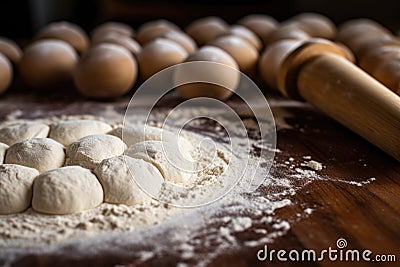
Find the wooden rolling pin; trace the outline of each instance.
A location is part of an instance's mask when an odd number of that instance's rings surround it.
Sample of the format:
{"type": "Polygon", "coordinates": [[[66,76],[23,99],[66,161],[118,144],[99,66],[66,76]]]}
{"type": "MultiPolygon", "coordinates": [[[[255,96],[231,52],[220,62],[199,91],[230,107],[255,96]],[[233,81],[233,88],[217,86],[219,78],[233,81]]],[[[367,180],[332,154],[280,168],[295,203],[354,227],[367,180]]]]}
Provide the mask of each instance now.
{"type": "Polygon", "coordinates": [[[333,43],[325,41],[312,40],[304,43],[285,57],[279,66],[277,82],[279,90],[286,96],[297,99],[303,99],[317,107],[331,117],[369,141],[398,160],[400,160],[400,97],[346,59],[343,50],[333,43]]]}

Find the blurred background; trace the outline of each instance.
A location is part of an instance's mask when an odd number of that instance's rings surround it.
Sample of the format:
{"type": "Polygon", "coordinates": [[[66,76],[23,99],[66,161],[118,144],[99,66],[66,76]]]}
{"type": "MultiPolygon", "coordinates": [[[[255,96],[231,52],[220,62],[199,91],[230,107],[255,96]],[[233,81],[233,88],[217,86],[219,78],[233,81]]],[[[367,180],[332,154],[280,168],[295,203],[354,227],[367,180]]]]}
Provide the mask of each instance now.
{"type": "Polygon", "coordinates": [[[337,0],[333,1],[311,0],[266,0],[260,1],[248,0],[240,2],[214,1],[205,0],[196,2],[182,1],[140,0],[142,1],[128,0],[18,0],[11,1],[0,1],[0,35],[12,38],[24,39],[32,37],[39,28],[52,21],[67,20],[78,24],[83,27],[86,31],[90,31],[95,25],[108,20],[114,20],[127,23],[136,28],[142,23],[154,19],[165,18],[183,27],[196,18],[212,15],[219,16],[231,24],[245,15],[253,13],[262,13],[270,15],[281,21],[302,12],[316,12],[328,16],[337,24],[349,19],[363,17],[374,19],[394,32],[400,29],[400,0],[337,0]]]}

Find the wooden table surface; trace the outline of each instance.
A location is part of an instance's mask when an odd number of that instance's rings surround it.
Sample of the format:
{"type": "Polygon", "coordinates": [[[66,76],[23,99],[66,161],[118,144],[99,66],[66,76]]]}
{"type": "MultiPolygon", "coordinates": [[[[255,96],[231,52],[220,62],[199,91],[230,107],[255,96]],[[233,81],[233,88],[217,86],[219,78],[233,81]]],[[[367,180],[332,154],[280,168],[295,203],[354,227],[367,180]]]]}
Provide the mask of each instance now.
{"type": "MultiPolygon", "coordinates": [[[[272,168],[271,173],[279,174],[289,157],[293,157],[296,164],[301,162],[303,156],[308,155],[326,167],[317,174],[327,179],[314,180],[303,187],[292,196],[288,196],[293,204],[276,211],[277,215],[290,222],[291,228],[286,234],[274,240],[273,244],[268,244],[268,249],[314,249],[318,251],[330,247],[335,248],[337,239],[342,238],[347,240],[349,248],[362,250],[369,249],[375,254],[396,254],[397,263],[381,263],[382,266],[399,266],[400,254],[400,163],[307,104],[289,105],[287,100],[273,95],[274,104],[287,110],[292,115],[285,121],[291,128],[279,130],[277,136],[278,141],[277,146],[282,152],[276,154],[276,162],[272,168]],[[310,215],[297,218],[299,213],[302,213],[305,207],[312,207],[313,211],[310,215]],[[362,186],[357,186],[349,181],[366,181],[372,177],[376,179],[362,186]]],[[[51,255],[41,258],[34,255],[29,255],[16,262],[15,266],[90,266],[111,266],[122,263],[131,266],[135,266],[136,260],[127,258],[121,259],[108,255],[99,255],[96,259],[90,258],[77,261],[67,258],[60,262],[58,256],[51,255]]],[[[245,247],[237,251],[223,253],[212,260],[209,266],[256,266],[267,264],[257,260],[256,252],[263,247],[250,248],[245,247]]],[[[50,108],[61,109],[65,103],[69,103],[74,97],[58,97],[52,100],[52,95],[45,97],[28,96],[20,108],[29,118],[30,109],[50,108]]],[[[159,266],[174,265],[178,260],[175,255],[162,254],[141,264],[141,266],[159,266]]],[[[6,104],[14,95],[8,94],[0,100],[0,117],[2,121],[11,110],[6,104]]],[[[305,266],[345,266],[344,262],[332,262],[326,260],[322,262],[299,263],[305,266]]],[[[274,261],[268,266],[298,266],[292,262],[280,262],[274,261]]],[[[352,262],[345,265],[355,266],[377,266],[378,263],[352,262]]],[[[83,109],[70,112],[85,113],[89,111],[83,109]]],[[[97,108],[101,108],[102,102],[97,102],[97,108]]]]}

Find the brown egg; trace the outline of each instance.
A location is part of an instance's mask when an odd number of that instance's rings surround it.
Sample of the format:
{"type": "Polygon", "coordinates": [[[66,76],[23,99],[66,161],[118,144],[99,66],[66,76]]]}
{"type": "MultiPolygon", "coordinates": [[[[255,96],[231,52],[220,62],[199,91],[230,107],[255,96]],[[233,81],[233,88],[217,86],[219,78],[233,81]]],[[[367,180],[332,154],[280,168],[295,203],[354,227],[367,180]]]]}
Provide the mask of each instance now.
{"type": "Polygon", "coordinates": [[[307,33],[297,24],[292,24],[283,26],[277,28],[274,32],[270,34],[268,40],[267,39],[267,44],[271,44],[278,41],[290,39],[293,40],[306,40],[311,38],[311,36],[307,33]]]}
{"type": "Polygon", "coordinates": [[[337,30],[335,24],[327,17],[320,14],[312,13],[302,13],[291,18],[289,21],[293,21],[299,23],[306,33],[313,37],[332,39],[336,36],[337,30]]]}
{"type": "Polygon", "coordinates": [[[141,79],[145,80],[156,73],[166,68],[176,64],[181,63],[185,59],[188,54],[185,49],[173,41],[167,39],[161,38],[157,38],[144,46],[141,52],[138,56],[138,61],[141,79]]]}
{"type": "Polygon", "coordinates": [[[246,27],[255,33],[262,40],[264,44],[267,44],[267,41],[270,33],[271,34],[278,26],[278,22],[273,18],[271,16],[259,14],[253,14],[244,17],[237,22],[240,25],[242,25],[246,27]]]}
{"type": "Polygon", "coordinates": [[[364,57],[360,59],[359,64],[359,66],[367,72],[372,74],[383,63],[390,59],[400,55],[400,46],[395,46],[397,45],[392,46],[388,45],[389,46],[385,46],[377,48],[372,51],[364,56],[364,57]]]}
{"type": "Polygon", "coordinates": [[[140,44],[133,39],[131,37],[114,32],[108,32],[98,37],[94,43],[93,41],[93,45],[101,43],[111,43],[119,45],[124,47],[130,51],[135,57],[139,54],[142,48],[141,48],[140,44]]]}
{"type": "Polygon", "coordinates": [[[260,58],[259,63],[259,71],[262,78],[267,85],[271,88],[278,89],[277,79],[279,70],[283,61],[286,57],[288,55],[302,44],[304,43],[304,40],[286,39],[288,40],[282,40],[274,43],[265,49],[260,58]]]}
{"type": "Polygon", "coordinates": [[[373,39],[366,42],[358,49],[358,53],[357,57],[360,61],[361,60],[370,53],[381,47],[392,46],[399,46],[400,48],[400,40],[399,38],[387,36],[386,35],[381,37],[383,38],[373,39]]]}
{"type": "Polygon", "coordinates": [[[114,33],[125,36],[129,37],[133,37],[134,35],[134,30],[128,25],[124,23],[111,21],[112,22],[107,22],[99,25],[92,30],[91,33],[91,38],[92,42],[97,43],[99,38],[102,38],[103,35],[106,35],[110,33],[114,33]]]}
{"type": "Polygon", "coordinates": [[[358,35],[354,35],[354,37],[352,38],[347,39],[345,44],[352,50],[354,54],[359,55],[361,50],[363,46],[370,42],[374,40],[383,39],[387,39],[387,40],[391,39],[391,35],[382,34],[381,32],[371,31],[367,33],[369,34],[358,35]]]}
{"type": "Polygon", "coordinates": [[[387,60],[383,62],[376,68],[375,69],[372,74],[375,78],[387,87],[396,93],[400,95],[400,52],[398,55],[387,60]]]}
{"type": "Polygon", "coordinates": [[[216,37],[224,32],[228,30],[229,27],[227,23],[220,18],[211,16],[209,17],[201,18],[194,21],[188,25],[185,29],[186,33],[187,33],[196,41],[198,45],[203,45],[208,43],[216,37]]]}
{"type": "MultiPolygon", "coordinates": [[[[365,18],[358,18],[360,19],[355,19],[349,20],[343,23],[339,26],[338,39],[344,38],[345,39],[350,36],[356,31],[361,34],[363,34],[361,30],[373,30],[380,31],[385,33],[390,34],[390,31],[389,31],[384,27],[375,21],[365,18]]],[[[366,33],[365,31],[364,34],[366,33]]]]}
{"type": "Polygon", "coordinates": [[[0,53],[0,94],[7,90],[11,82],[13,77],[13,73],[12,66],[9,60],[4,55],[0,53]]]}
{"type": "Polygon", "coordinates": [[[107,43],[101,43],[90,48],[81,58],[74,72],[74,80],[77,87],[80,92],[87,96],[97,98],[107,98],[116,97],[124,94],[129,91],[135,82],[137,77],[137,65],[135,60],[131,53],[125,48],[118,45],[107,43]]]}
{"type": "Polygon", "coordinates": [[[47,39],[35,42],[26,48],[23,55],[20,60],[19,65],[19,70],[22,77],[26,82],[28,84],[39,89],[44,88],[66,82],[71,79],[73,70],[78,60],[78,56],[75,50],[67,43],[60,40],[47,39]]]}
{"type": "Polygon", "coordinates": [[[185,33],[181,31],[169,31],[159,36],[161,37],[175,42],[181,46],[189,53],[190,53],[194,52],[197,48],[196,42],[188,35],[185,33]]]}
{"type": "Polygon", "coordinates": [[[13,41],[7,38],[1,37],[0,38],[0,53],[1,53],[9,59],[13,64],[17,64],[19,61],[22,55],[22,52],[19,46],[13,41]]]}
{"type": "Polygon", "coordinates": [[[339,27],[339,31],[337,35],[337,41],[346,44],[357,56],[359,53],[359,51],[363,45],[375,39],[390,39],[392,35],[390,31],[385,28],[374,21],[367,19],[357,19],[355,20],[351,20],[344,23],[339,27]]]}
{"type": "Polygon", "coordinates": [[[230,54],[235,61],[238,65],[240,70],[246,74],[251,76],[255,76],[257,62],[258,58],[258,52],[256,48],[243,39],[237,36],[231,35],[223,36],[218,38],[211,42],[209,45],[218,47],[230,54]]]}
{"type": "Polygon", "coordinates": [[[144,45],[149,42],[154,40],[155,38],[159,37],[167,32],[174,31],[180,31],[180,28],[176,25],[166,20],[161,19],[159,20],[152,21],[142,24],[139,28],[136,35],[136,40],[142,45],[144,45]]]}
{"type": "Polygon", "coordinates": [[[239,25],[232,25],[227,31],[223,33],[219,36],[217,37],[229,35],[234,35],[240,37],[245,40],[252,45],[258,50],[256,51],[260,51],[263,45],[260,39],[257,35],[247,28],[243,26],[239,25]]]}
{"type": "Polygon", "coordinates": [[[81,54],[86,51],[89,45],[89,39],[85,32],[78,25],[65,21],[57,22],[51,23],[47,25],[39,31],[35,38],[36,40],[45,39],[57,39],[62,40],[68,43],[77,51],[81,54]]]}
{"type": "Polygon", "coordinates": [[[352,51],[345,45],[339,42],[335,42],[335,43],[343,52],[345,56],[345,58],[349,60],[350,62],[355,63],[356,61],[356,59],[352,51]]]}
{"type": "Polygon", "coordinates": [[[233,58],[223,50],[217,47],[209,46],[204,46],[188,56],[185,62],[190,62],[201,61],[190,65],[178,65],[174,73],[173,80],[175,85],[180,85],[176,89],[179,94],[184,98],[187,99],[199,97],[209,97],[224,100],[231,96],[238,86],[240,79],[240,73],[238,70],[238,66],[233,58]],[[206,81],[204,82],[193,82],[195,81],[206,81]]]}

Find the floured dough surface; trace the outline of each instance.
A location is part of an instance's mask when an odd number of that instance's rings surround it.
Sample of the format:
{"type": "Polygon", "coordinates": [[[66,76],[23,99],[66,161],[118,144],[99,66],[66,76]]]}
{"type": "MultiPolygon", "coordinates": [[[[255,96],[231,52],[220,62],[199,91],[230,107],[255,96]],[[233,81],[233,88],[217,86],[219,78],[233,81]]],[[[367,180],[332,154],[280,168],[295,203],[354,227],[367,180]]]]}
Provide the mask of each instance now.
{"type": "Polygon", "coordinates": [[[137,143],[145,141],[161,141],[171,143],[176,145],[179,144],[179,148],[184,157],[191,157],[190,151],[192,151],[193,147],[189,141],[182,137],[168,130],[156,127],[145,125],[130,125],[123,127],[119,127],[109,132],[109,134],[116,136],[122,139],[127,146],[129,147],[137,143]]]}
{"type": "Polygon", "coordinates": [[[0,164],[3,164],[6,152],[9,146],[7,144],[1,143],[0,144],[0,164]]]}
{"type": "Polygon", "coordinates": [[[195,171],[195,167],[192,157],[184,157],[180,152],[177,146],[171,143],[159,141],[144,141],[133,145],[126,150],[125,154],[131,157],[144,160],[156,166],[163,176],[165,180],[169,182],[181,184],[189,181],[192,172],[195,171]]]}
{"type": "Polygon", "coordinates": [[[96,177],[90,170],[77,166],[67,166],[43,173],[36,178],[33,188],[33,194],[32,205],[33,209],[39,212],[49,214],[68,214],[93,208],[99,205],[103,202],[103,189],[96,177]]]}
{"type": "Polygon", "coordinates": [[[66,146],[67,146],[76,141],[86,136],[90,135],[99,134],[103,134],[108,132],[112,130],[112,127],[108,124],[100,121],[94,120],[71,120],[69,121],[62,121],[52,124],[50,130],[49,137],[53,139],[66,146]]]}
{"type": "Polygon", "coordinates": [[[8,164],[17,164],[37,169],[40,173],[63,166],[65,161],[65,157],[64,146],[57,142],[49,138],[33,138],[14,144],[8,148],[4,162],[8,164]]]}
{"type": "Polygon", "coordinates": [[[151,190],[150,195],[157,195],[161,188],[161,186],[164,181],[162,176],[158,169],[152,164],[140,159],[133,158],[123,155],[122,156],[106,159],[101,162],[94,171],[103,187],[104,191],[104,201],[109,203],[131,205],[142,204],[150,200],[150,196],[143,192],[138,183],[142,186],[144,185],[146,188],[151,190]]]}
{"type": "Polygon", "coordinates": [[[0,214],[9,214],[21,212],[27,209],[30,205],[32,197],[32,185],[35,178],[40,173],[35,169],[19,165],[11,164],[2,164],[0,167],[0,214]]]}
{"type": "MultiPolygon", "coordinates": [[[[199,146],[192,150],[192,144],[199,144],[205,136],[184,130],[180,136],[187,140],[188,159],[192,158],[197,161],[192,163],[205,168],[195,173],[181,173],[178,168],[174,174],[168,162],[155,164],[158,159],[163,160],[162,156],[147,160],[122,156],[126,146],[122,140],[108,134],[99,134],[109,140],[115,140],[110,143],[101,137],[98,142],[82,141],[86,136],[66,147],[65,150],[70,149],[78,142],[76,152],[81,148],[86,146],[81,156],[92,160],[88,167],[97,167],[93,169],[79,166],[72,166],[66,167],[66,162],[60,167],[39,174],[35,173],[36,178],[31,186],[32,196],[27,209],[10,215],[1,215],[0,224],[0,248],[41,247],[48,244],[55,245],[71,239],[87,241],[85,237],[97,235],[101,233],[122,232],[131,231],[155,224],[160,224],[172,218],[185,209],[175,208],[173,203],[186,205],[196,203],[198,198],[210,199],[214,191],[222,186],[220,178],[226,168],[225,159],[227,152],[217,155],[223,155],[216,160],[208,157],[204,158],[204,146],[199,146]],[[161,165],[171,179],[166,181],[160,171],[161,165]],[[102,154],[110,148],[114,149],[120,147],[115,152],[102,154]],[[146,188],[146,192],[141,191],[142,187],[146,188]]],[[[52,126],[67,120],[87,119],[96,120],[95,116],[79,115],[69,116],[41,118],[34,122],[52,126]]],[[[176,161],[175,156],[187,158],[178,153],[176,143],[164,140],[167,151],[172,151],[172,162],[176,161]]],[[[113,129],[121,125],[120,118],[110,119],[101,117],[99,121],[106,120],[113,129]]],[[[138,117],[133,123],[142,129],[145,124],[142,118],[138,117]]],[[[174,124],[166,127],[171,134],[176,135],[174,124]]],[[[156,154],[162,151],[163,146],[155,145],[154,149],[159,150],[156,154]]],[[[27,122],[21,119],[21,123],[27,122]]]]}
{"type": "Polygon", "coordinates": [[[102,160],[113,157],[117,156],[122,155],[127,147],[120,138],[111,135],[103,134],[97,135],[91,135],[84,137],[68,146],[66,154],[67,154],[66,164],[67,166],[76,165],[86,168],[90,169],[94,169],[102,160]]]}
{"type": "Polygon", "coordinates": [[[3,127],[0,130],[0,142],[4,143],[10,146],[18,142],[24,141],[28,139],[35,138],[43,138],[47,137],[50,129],[48,125],[42,123],[30,122],[25,123],[17,124],[3,127]]]}

